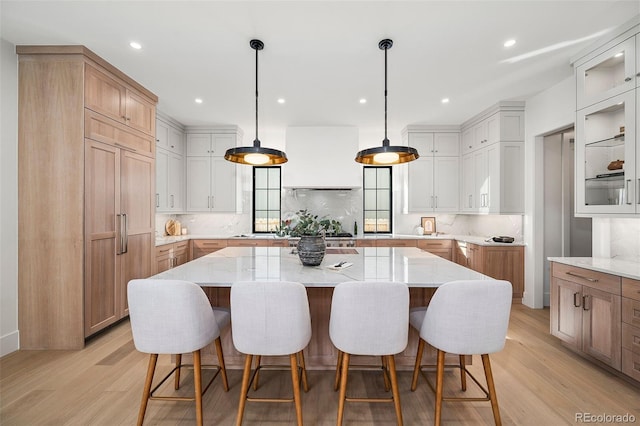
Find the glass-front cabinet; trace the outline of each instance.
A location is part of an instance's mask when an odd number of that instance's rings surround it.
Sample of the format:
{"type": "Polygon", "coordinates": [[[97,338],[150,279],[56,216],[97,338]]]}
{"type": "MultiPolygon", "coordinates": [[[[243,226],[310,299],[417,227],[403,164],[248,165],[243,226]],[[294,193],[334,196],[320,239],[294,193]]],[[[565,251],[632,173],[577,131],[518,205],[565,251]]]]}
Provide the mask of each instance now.
{"type": "Polygon", "coordinates": [[[635,37],[631,37],[621,43],[611,48],[576,68],[577,90],[577,110],[584,108],[604,99],[626,92],[636,86],[635,70],[636,66],[636,42],[635,37]]]}
{"type": "Polygon", "coordinates": [[[576,154],[576,187],[577,205],[576,212],[584,214],[594,213],[635,214],[638,203],[637,195],[640,175],[637,169],[638,162],[636,140],[636,101],[635,91],[630,91],[577,111],[576,138],[578,144],[576,154]]]}

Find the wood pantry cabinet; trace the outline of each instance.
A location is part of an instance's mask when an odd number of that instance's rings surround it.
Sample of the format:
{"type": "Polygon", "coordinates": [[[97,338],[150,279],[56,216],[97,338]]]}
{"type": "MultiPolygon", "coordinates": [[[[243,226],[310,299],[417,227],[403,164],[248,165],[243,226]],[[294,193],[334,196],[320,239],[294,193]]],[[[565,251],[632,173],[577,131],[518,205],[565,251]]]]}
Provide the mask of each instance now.
{"type": "Polygon", "coordinates": [[[187,138],[186,180],[187,184],[186,197],[187,204],[186,208],[187,212],[236,212],[236,194],[237,182],[236,165],[223,159],[227,149],[236,146],[242,139],[242,131],[236,126],[206,130],[190,129],[187,138]]]}
{"type": "Polygon", "coordinates": [[[559,338],[569,347],[616,369],[621,371],[621,277],[553,262],[551,266],[550,325],[551,334],[559,338]]]}
{"type": "Polygon", "coordinates": [[[18,158],[19,190],[19,257],[18,308],[21,349],[81,349],[84,345],[85,337],[127,315],[126,284],[129,279],[147,277],[152,273],[154,225],[154,124],[156,96],[83,46],[16,46],[19,57],[18,158]]]}

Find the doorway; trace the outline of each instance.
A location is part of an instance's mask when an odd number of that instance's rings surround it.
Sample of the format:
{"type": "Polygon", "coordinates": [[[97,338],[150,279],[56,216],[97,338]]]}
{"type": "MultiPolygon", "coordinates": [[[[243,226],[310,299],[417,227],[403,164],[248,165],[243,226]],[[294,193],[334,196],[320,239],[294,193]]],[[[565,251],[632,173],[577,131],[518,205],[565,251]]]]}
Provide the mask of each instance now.
{"type": "Polygon", "coordinates": [[[575,202],[574,192],[575,160],[574,128],[570,127],[545,136],[543,140],[544,187],[544,212],[543,216],[544,232],[543,254],[544,264],[544,306],[549,306],[550,284],[550,265],[547,257],[591,257],[592,251],[592,235],[591,218],[576,218],[574,214],[575,202]]]}

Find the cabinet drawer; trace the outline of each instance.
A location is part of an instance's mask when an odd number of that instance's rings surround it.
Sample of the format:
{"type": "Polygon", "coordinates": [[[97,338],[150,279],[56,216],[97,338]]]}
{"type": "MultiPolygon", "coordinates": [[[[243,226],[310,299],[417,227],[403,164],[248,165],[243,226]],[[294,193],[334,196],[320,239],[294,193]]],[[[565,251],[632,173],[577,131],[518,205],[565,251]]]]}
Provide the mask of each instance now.
{"type": "Polygon", "coordinates": [[[623,297],[624,297],[640,301],[640,281],[627,278],[622,278],[622,293],[623,297]]]}
{"type": "Polygon", "coordinates": [[[376,241],[376,247],[416,247],[416,240],[412,239],[380,239],[376,241]]]}
{"type": "Polygon", "coordinates": [[[452,240],[417,240],[417,247],[421,249],[429,251],[436,249],[448,249],[452,248],[453,244],[452,245],[452,240]]]}
{"type": "Polygon", "coordinates": [[[627,349],[623,349],[622,356],[622,372],[636,380],[640,381],[640,353],[634,353],[627,349]]]}
{"type": "Polygon", "coordinates": [[[376,240],[372,239],[360,239],[356,241],[356,246],[359,247],[375,247],[376,245],[376,240]]]}
{"type": "Polygon", "coordinates": [[[143,134],[113,120],[85,108],[85,137],[97,141],[105,143],[147,156],[154,157],[155,153],[155,142],[153,136],[143,134]]]}
{"type": "Polygon", "coordinates": [[[178,242],[174,243],[174,252],[177,256],[184,253],[188,250],[189,242],[190,241],[181,241],[183,242],[178,242]]]}
{"type": "Polygon", "coordinates": [[[263,239],[231,239],[227,241],[227,247],[263,247],[268,245],[268,241],[263,239]]]}
{"type": "Polygon", "coordinates": [[[165,256],[163,255],[168,255],[172,252],[173,248],[173,244],[164,244],[166,245],[157,246],[155,249],[156,257],[165,256]]]}
{"type": "Polygon", "coordinates": [[[640,327],[635,327],[629,324],[623,323],[622,326],[622,347],[636,354],[640,354],[640,327]]]}
{"type": "Polygon", "coordinates": [[[277,239],[279,240],[275,240],[271,241],[270,246],[275,247],[289,247],[289,241],[286,239],[277,239]]]}
{"type": "Polygon", "coordinates": [[[617,295],[621,294],[621,277],[600,272],[553,262],[552,269],[552,275],[560,279],[580,284],[585,286],[594,288],[617,295]]]}
{"type": "Polygon", "coordinates": [[[622,298],[622,322],[638,327],[640,327],[640,301],[635,300],[626,298],[622,298]]]}

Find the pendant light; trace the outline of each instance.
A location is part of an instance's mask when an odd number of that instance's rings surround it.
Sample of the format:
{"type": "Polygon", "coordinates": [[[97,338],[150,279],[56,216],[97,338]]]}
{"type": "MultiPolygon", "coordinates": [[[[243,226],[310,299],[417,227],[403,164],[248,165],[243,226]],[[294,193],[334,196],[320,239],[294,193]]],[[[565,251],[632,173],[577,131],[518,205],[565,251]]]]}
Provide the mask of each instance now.
{"type": "Polygon", "coordinates": [[[417,149],[407,146],[391,146],[387,134],[387,50],[392,47],[393,41],[389,39],[384,39],[379,42],[379,48],[385,52],[385,88],[384,92],[385,100],[384,104],[385,112],[385,130],[383,144],[381,147],[370,148],[358,152],[355,161],[361,163],[371,165],[389,165],[405,163],[418,159],[419,155],[417,149]]]}
{"type": "Polygon", "coordinates": [[[255,95],[256,99],[255,103],[256,107],[256,136],[252,146],[246,147],[235,147],[227,150],[224,158],[229,161],[241,164],[266,166],[286,163],[288,160],[284,152],[276,149],[261,147],[258,135],[258,51],[263,49],[264,45],[262,41],[255,39],[250,41],[250,47],[255,50],[256,54],[255,65],[255,86],[256,84],[255,95]]]}

